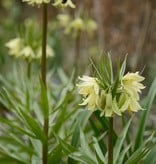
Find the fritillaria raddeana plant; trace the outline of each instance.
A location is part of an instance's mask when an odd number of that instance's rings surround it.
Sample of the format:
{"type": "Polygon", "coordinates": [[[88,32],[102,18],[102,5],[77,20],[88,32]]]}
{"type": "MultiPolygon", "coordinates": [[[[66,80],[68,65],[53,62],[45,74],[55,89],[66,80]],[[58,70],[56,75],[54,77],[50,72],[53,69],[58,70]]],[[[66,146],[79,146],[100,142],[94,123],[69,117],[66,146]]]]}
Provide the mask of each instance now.
{"type": "Polygon", "coordinates": [[[124,61],[122,65],[118,71],[117,70],[117,75],[114,77],[111,58],[109,52],[108,55],[106,59],[104,61],[106,62],[98,64],[101,66],[94,66],[96,65],[92,62],[94,68],[96,73],[96,77],[89,76],[85,76],[79,77],[80,82],[77,85],[79,92],[83,97],[83,102],[79,105],[86,105],[88,109],[93,111],[98,110],[99,110],[101,114],[99,115],[102,117],[104,116],[109,118],[110,127],[110,131],[111,135],[109,133],[108,152],[108,163],[111,164],[113,160],[113,156],[112,139],[112,134],[111,132],[113,128],[113,117],[116,115],[121,116],[127,111],[132,112],[136,112],[140,110],[142,110],[142,108],[139,103],[141,90],[145,88],[145,87],[142,83],[142,82],[145,78],[138,73],[140,72],[129,72],[125,74],[126,60],[126,58],[124,61]]]}
{"type": "MultiPolygon", "coordinates": [[[[27,21],[26,25],[30,26],[25,28],[27,29],[26,30],[23,35],[18,35],[20,36],[8,42],[6,45],[9,49],[10,55],[12,55],[16,57],[23,57],[27,59],[30,61],[35,58],[36,59],[37,58],[41,59],[41,67],[40,78],[41,86],[40,99],[41,103],[40,105],[42,112],[43,118],[42,123],[42,127],[36,129],[41,132],[43,136],[42,145],[42,149],[40,153],[38,154],[41,154],[41,159],[43,164],[47,164],[49,159],[49,144],[48,146],[49,138],[49,131],[50,127],[49,122],[49,114],[50,116],[47,91],[46,72],[47,63],[46,61],[47,57],[52,56],[53,56],[53,51],[47,43],[47,36],[48,16],[48,3],[51,3],[53,6],[66,8],[67,7],[75,8],[75,6],[72,2],[71,0],[65,0],[67,1],[61,0],[56,0],[52,2],[53,1],[47,0],[23,0],[23,2],[27,2],[28,4],[33,6],[42,7],[42,28],[36,33],[37,32],[36,28],[32,28],[31,23],[29,24],[27,21]],[[42,33],[41,35],[41,31],[42,29],[42,33]]],[[[37,127],[40,125],[35,123],[35,127],[37,127]]]]}

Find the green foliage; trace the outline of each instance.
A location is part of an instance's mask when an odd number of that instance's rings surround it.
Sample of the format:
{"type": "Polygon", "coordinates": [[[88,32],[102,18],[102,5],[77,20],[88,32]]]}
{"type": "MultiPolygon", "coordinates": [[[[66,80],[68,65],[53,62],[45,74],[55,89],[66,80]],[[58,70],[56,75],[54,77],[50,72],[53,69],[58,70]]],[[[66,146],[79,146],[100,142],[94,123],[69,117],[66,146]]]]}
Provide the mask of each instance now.
{"type": "Polygon", "coordinates": [[[142,112],[144,113],[142,113],[139,125],[136,138],[135,143],[134,151],[135,150],[142,144],[142,142],[145,129],[148,116],[152,106],[154,100],[156,96],[156,77],[151,85],[149,92],[146,98],[145,99],[143,106],[144,110],[145,108],[146,110],[142,112]]]}
{"type": "MultiPolygon", "coordinates": [[[[43,82],[39,82],[39,78],[35,75],[31,75],[31,79],[27,78],[23,72],[22,74],[23,69],[18,69],[15,67],[13,74],[6,77],[0,76],[0,81],[3,85],[3,88],[1,88],[0,97],[0,103],[7,109],[4,113],[0,118],[0,129],[1,133],[0,138],[0,160],[4,163],[11,161],[15,163],[41,163],[42,154],[42,144],[45,140],[43,128],[43,114],[50,117],[49,126],[50,124],[49,131],[48,143],[49,147],[49,152],[48,159],[50,164],[52,160],[53,161],[64,161],[69,153],[68,147],[64,153],[57,153],[63,151],[66,146],[65,141],[69,143],[70,136],[73,130],[72,123],[77,114],[77,104],[75,99],[73,102],[74,89],[73,91],[72,76],[70,79],[66,77],[63,71],[58,70],[63,76],[57,76],[53,79],[50,71],[51,76],[47,80],[49,85],[47,91],[42,83],[43,82]],[[59,81],[59,85],[56,83],[51,83],[52,79],[59,81]],[[35,79],[34,83],[30,82],[35,79]]],[[[55,75],[53,72],[53,76],[55,75]]]]}

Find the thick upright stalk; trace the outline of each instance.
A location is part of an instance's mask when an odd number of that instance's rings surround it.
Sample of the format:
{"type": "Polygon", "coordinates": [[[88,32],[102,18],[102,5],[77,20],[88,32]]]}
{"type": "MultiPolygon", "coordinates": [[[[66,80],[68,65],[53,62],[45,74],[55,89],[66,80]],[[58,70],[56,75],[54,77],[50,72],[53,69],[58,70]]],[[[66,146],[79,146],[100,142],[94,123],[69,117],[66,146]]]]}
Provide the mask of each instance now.
{"type": "Polygon", "coordinates": [[[47,4],[43,3],[43,7],[42,10],[43,8],[42,15],[42,50],[41,65],[41,77],[44,84],[46,87],[46,49],[47,33],[47,4]]]}
{"type": "MultiPolygon", "coordinates": [[[[42,50],[41,67],[41,77],[42,81],[45,86],[46,89],[46,49],[47,33],[47,22],[48,24],[47,19],[47,4],[43,3],[42,20],[43,20],[42,25],[42,50]]],[[[45,141],[43,142],[42,153],[42,158],[43,164],[47,164],[48,158],[48,136],[49,122],[49,118],[46,116],[44,116],[44,122],[43,129],[45,136],[45,141]]]]}
{"type": "Polygon", "coordinates": [[[75,60],[74,58],[75,62],[74,60],[75,72],[75,77],[74,80],[77,76],[78,72],[78,68],[80,60],[80,37],[81,33],[79,32],[75,39],[75,60]]]}
{"type": "Polygon", "coordinates": [[[108,164],[113,164],[113,117],[110,117],[109,120],[109,133],[108,136],[109,134],[108,139],[108,164]]]}

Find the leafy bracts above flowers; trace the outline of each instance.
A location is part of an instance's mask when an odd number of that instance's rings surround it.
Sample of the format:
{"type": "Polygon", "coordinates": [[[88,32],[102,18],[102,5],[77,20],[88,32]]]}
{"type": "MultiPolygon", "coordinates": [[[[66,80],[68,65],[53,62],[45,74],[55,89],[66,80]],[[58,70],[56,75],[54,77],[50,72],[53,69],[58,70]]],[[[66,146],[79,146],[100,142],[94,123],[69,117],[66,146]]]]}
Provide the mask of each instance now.
{"type": "Polygon", "coordinates": [[[80,82],[77,86],[79,90],[79,94],[83,95],[83,102],[79,105],[88,105],[88,108],[94,110],[100,110],[101,112],[101,116],[105,115],[107,117],[111,117],[115,114],[121,116],[123,112],[127,111],[136,112],[141,109],[142,109],[139,103],[139,93],[141,93],[141,90],[145,88],[145,86],[141,83],[144,79],[144,77],[140,75],[139,76],[139,72],[133,73],[129,73],[129,72],[125,75],[124,76],[125,66],[125,60],[118,71],[118,72],[116,77],[113,77],[112,63],[109,55],[108,54],[107,63],[105,64],[101,64],[101,66],[99,67],[94,67],[97,74],[97,77],[91,77],[87,76],[79,77],[80,82]],[[103,68],[101,68],[102,65],[103,68]]]}

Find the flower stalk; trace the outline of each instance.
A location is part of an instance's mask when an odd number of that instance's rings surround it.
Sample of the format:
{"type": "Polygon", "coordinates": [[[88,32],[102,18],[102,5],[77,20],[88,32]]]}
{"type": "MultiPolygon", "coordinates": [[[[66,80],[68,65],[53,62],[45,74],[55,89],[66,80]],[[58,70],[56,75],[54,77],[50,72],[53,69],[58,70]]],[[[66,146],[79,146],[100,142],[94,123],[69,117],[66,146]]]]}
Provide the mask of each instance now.
{"type": "Polygon", "coordinates": [[[76,36],[75,41],[75,60],[74,58],[75,62],[74,60],[75,70],[75,79],[77,76],[78,72],[78,68],[80,57],[80,33],[76,36]]]}
{"type": "Polygon", "coordinates": [[[41,77],[44,84],[46,87],[46,50],[47,34],[47,4],[43,3],[42,20],[43,20],[42,25],[43,23],[42,28],[42,50],[41,65],[41,77]]]}
{"type": "Polygon", "coordinates": [[[31,62],[27,61],[27,76],[30,80],[31,74],[31,62]]]}
{"type": "MultiPolygon", "coordinates": [[[[42,49],[41,66],[41,79],[46,89],[46,50],[47,34],[47,22],[48,24],[47,19],[47,4],[45,3],[43,3],[42,10],[43,10],[42,13],[42,21],[43,19],[42,26],[42,49]]],[[[48,135],[49,123],[49,119],[48,117],[44,115],[44,122],[43,129],[45,137],[45,141],[43,142],[42,153],[42,162],[43,164],[47,164],[48,158],[48,135]]]]}
{"type": "Polygon", "coordinates": [[[109,130],[108,134],[109,132],[108,137],[108,164],[113,164],[113,117],[109,117],[109,130]]]}

